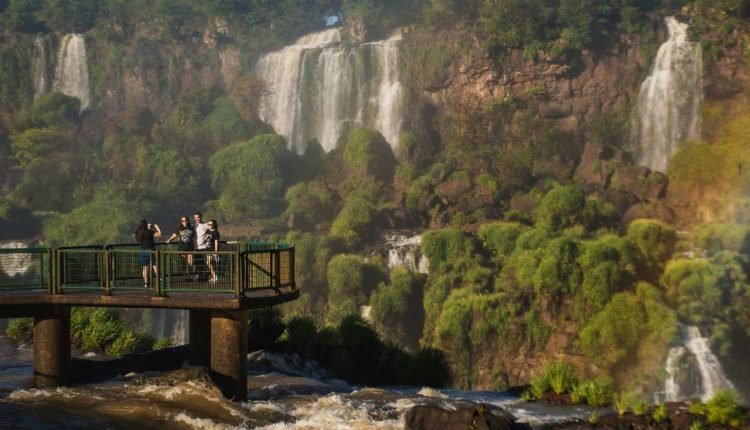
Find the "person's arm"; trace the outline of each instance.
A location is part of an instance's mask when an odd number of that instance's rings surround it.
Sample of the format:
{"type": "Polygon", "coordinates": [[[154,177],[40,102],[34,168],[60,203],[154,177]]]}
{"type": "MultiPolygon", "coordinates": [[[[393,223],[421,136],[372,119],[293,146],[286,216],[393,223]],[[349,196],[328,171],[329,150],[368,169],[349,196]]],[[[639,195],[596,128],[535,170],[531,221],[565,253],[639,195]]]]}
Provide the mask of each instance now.
{"type": "Polygon", "coordinates": [[[170,243],[172,240],[177,238],[177,233],[173,233],[166,241],[166,243],[170,243]]]}
{"type": "Polygon", "coordinates": [[[162,235],[162,233],[160,227],[159,228],[158,224],[153,224],[153,225],[155,232],[154,237],[161,237],[162,235]]]}

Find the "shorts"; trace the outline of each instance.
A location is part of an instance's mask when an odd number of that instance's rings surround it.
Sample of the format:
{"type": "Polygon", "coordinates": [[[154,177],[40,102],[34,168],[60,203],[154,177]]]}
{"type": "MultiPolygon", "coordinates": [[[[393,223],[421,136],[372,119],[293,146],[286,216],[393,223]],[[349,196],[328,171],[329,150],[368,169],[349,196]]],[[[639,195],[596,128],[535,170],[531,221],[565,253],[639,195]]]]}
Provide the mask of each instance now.
{"type": "Polygon", "coordinates": [[[145,267],[149,265],[149,262],[151,265],[155,264],[155,255],[153,252],[147,251],[143,251],[139,253],[139,261],[141,265],[141,266],[145,267]]]}

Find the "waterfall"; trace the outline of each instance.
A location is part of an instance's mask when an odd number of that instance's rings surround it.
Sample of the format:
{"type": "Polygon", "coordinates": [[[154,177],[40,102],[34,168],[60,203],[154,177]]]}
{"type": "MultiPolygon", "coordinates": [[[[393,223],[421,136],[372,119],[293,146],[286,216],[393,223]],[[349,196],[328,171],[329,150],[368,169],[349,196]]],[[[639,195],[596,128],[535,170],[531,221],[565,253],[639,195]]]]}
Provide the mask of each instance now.
{"type": "Polygon", "coordinates": [[[658,50],[651,75],[642,83],[639,94],[638,111],[637,144],[639,163],[657,171],[666,171],[670,159],[680,142],[691,139],[696,140],[700,138],[701,130],[701,119],[700,110],[703,98],[702,81],[702,56],[700,44],[687,41],[687,24],[678,22],[674,17],[667,17],[665,21],[670,37],[658,50]]]}
{"type": "Polygon", "coordinates": [[[85,42],[83,36],[79,34],[67,34],[63,39],[58,53],[53,90],[69,96],[78,98],[80,101],[80,110],[82,111],[88,108],[90,104],[89,75],[87,61],[85,42]]]}
{"type": "Polygon", "coordinates": [[[299,38],[294,44],[261,57],[256,67],[256,73],[266,83],[268,92],[260,111],[261,118],[272,125],[276,131],[288,139],[289,147],[299,153],[304,153],[306,143],[315,138],[327,152],[335,148],[340,137],[352,127],[360,126],[374,128],[381,132],[396,152],[401,125],[401,97],[402,93],[398,70],[398,43],[401,39],[400,35],[395,35],[387,40],[350,46],[342,42],[340,29],[331,29],[299,38]]]}
{"type": "Polygon", "coordinates": [[[717,390],[724,389],[734,390],[734,386],[727,377],[718,359],[711,350],[709,340],[701,335],[700,330],[694,326],[680,326],[682,344],[670,349],[665,367],[668,376],[664,384],[664,391],[656,396],[656,402],[669,401],[678,401],[698,397],[704,401],[712,397],[717,390]]]}
{"type": "Polygon", "coordinates": [[[151,324],[149,328],[149,333],[156,339],[171,339],[176,345],[180,345],[188,343],[188,326],[189,312],[186,310],[153,309],[151,313],[151,324]]]}
{"type": "Polygon", "coordinates": [[[386,232],[384,236],[385,248],[388,255],[388,267],[389,271],[397,267],[403,267],[410,271],[427,274],[428,261],[426,257],[420,254],[421,235],[411,235],[400,233],[390,232],[386,232]]]}
{"type": "Polygon", "coordinates": [[[49,52],[49,40],[45,37],[37,37],[34,42],[34,54],[32,66],[34,96],[34,101],[42,94],[48,92],[50,88],[49,66],[48,62],[49,52]]]}

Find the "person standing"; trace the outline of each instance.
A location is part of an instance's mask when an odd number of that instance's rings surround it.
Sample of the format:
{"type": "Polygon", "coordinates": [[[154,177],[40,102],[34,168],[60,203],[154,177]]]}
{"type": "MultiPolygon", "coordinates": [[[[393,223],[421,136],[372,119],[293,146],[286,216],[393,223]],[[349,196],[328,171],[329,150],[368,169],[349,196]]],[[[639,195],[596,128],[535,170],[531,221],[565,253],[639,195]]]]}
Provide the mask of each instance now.
{"type": "Polygon", "coordinates": [[[207,224],[209,229],[208,233],[210,248],[216,254],[210,254],[208,258],[208,265],[211,277],[208,281],[214,283],[218,281],[217,274],[217,268],[219,260],[218,252],[219,250],[220,235],[218,231],[218,224],[216,220],[210,220],[207,224]]]}
{"type": "Polygon", "coordinates": [[[157,276],[157,267],[155,259],[155,244],[154,239],[162,236],[160,227],[156,224],[150,224],[144,219],[140,221],[138,228],[135,230],[135,240],[140,243],[141,251],[139,255],[139,260],[142,267],[142,275],[144,282],[144,288],[149,288],[149,266],[153,268],[153,272],[155,277],[157,276]]]}
{"type": "MultiPolygon", "coordinates": [[[[210,239],[208,235],[209,228],[207,223],[202,222],[202,215],[200,212],[196,212],[193,216],[194,223],[193,225],[195,241],[195,249],[198,251],[210,251],[210,239]]],[[[206,271],[207,265],[206,254],[198,252],[194,259],[194,267],[198,274],[198,280],[206,281],[207,269],[206,271]]]]}
{"type": "Polygon", "coordinates": [[[167,239],[166,243],[171,243],[175,238],[177,243],[177,248],[180,253],[180,257],[182,264],[182,270],[186,277],[193,267],[193,254],[189,253],[189,251],[195,251],[195,233],[188,217],[187,216],[183,216],[173,234],[167,239]]]}

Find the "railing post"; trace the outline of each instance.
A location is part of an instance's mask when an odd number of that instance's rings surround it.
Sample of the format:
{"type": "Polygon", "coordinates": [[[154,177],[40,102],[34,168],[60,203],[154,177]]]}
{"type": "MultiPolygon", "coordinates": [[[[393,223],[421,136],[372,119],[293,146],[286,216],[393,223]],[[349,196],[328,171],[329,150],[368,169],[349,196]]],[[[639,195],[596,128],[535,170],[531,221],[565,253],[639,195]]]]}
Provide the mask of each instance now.
{"type": "Polygon", "coordinates": [[[290,283],[293,288],[296,288],[295,275],[295,264],[296,258],[295,249],[292,245],[289,250],[289,254],[290,262],[289,260],[290,270],[290,283]]]}
{"type": "Polygon", "coordinates": [[[149,258],[149,277],[153,276],[154,277],[152,285],[154,285],[154,291],[157,296],[163,296],[163,283],[166,278],[161,275],[166,272],[162,266],[162,255],[161,251],[153,250],[154,254],[154,260],[156,263],[156,274],[154,274],[153,265],[151,258],[149,258]]]}
{"type": "Polygon", "coordinates": [[[106,246],[103,251],[104,269],[104,289],[107,296],[111,295],[110,286],[110,274],[113,273],[114,259],[113,259],[109,249],[106,246]]]}
{"type": "Polygon", "coordinates": [[[280,268],[281,268],[280,259],[281,253],[280,255],[280,250],[274,248],[273,252],[274,262],[274,268],[273,272],[275,287],[277,290],[281,287],[280,268]]]}

